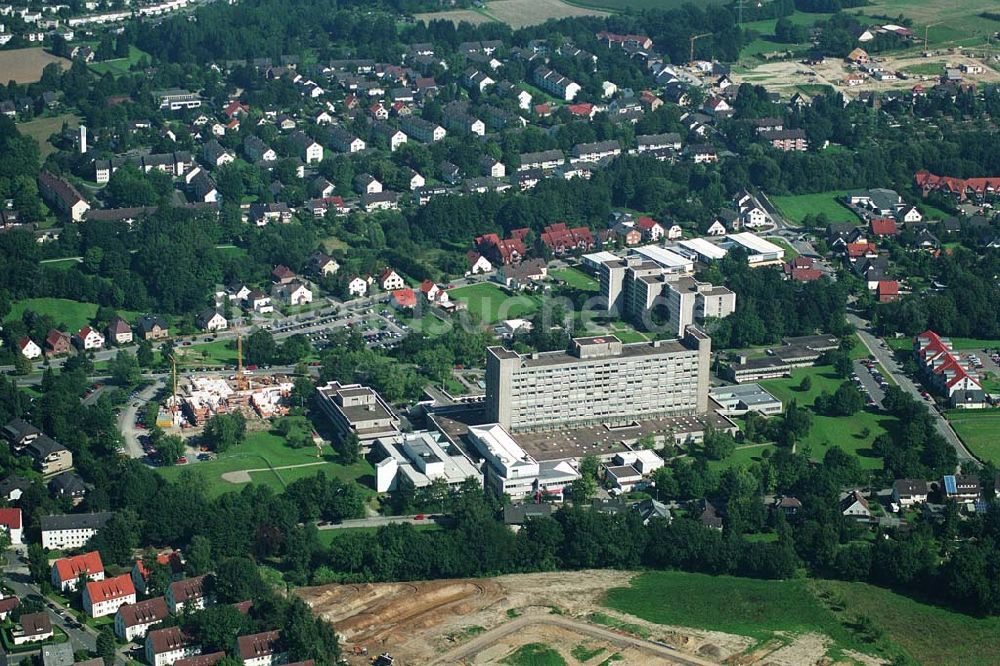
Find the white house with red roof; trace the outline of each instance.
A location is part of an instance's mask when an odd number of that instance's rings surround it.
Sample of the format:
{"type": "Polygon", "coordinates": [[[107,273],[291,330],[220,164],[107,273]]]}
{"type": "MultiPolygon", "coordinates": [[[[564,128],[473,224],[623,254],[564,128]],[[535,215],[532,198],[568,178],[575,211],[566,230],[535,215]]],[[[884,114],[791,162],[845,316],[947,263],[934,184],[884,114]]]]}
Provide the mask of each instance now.
{"type": "Polygon", "coordinates": [[[97,618],[115,614],[122,605],[136,603],[136,591],[129,574],[124,574],[113,578],[97,581],[88,582],[83,594],[83,604],[85,612],[92,618],[97,618]]]}
{"type": "Polygon", "coordinates": [[[19,338],[18,347],[21,354],[30,360],[34,360],[42,356],[42,349],[32,340],[27,336],[19,338]]]}
{"type": "Polygon", "coordinates": [[[130,641],[140,637],[145,637],[150,627],[161,622],[168,617],[169,611],[164,597],[160,596],[132,604],[126,604],[121,606],[115,614],[115,634],[124,641],[130,641]]]}
{"type": "Polygon", "coordinates": [[[948,397],[952,407],[961,408],[983,408],[986,404],[986,395],[983,389],[978,375],[969,359],[954,350],[950,339],[929,330],[915,336],[913,348],[916,358],[923,368],[929,383],[938,391],[948,397]]]}
{"type": "Polygon", "coordinates": [[[23,545],[23,528],[21,508],[0,508],[0,528],[3,528],[8,534],[12,545],[23,545]]]}
{"type": "Polygon", "coordinates": [[[75,341],[78,346],[84,350],[95,350],[100,349],[104,346],[105,338],[99,331],[89,326],[85,326],[76,333],[75,341]]]}
{"type": "Polygon", "coordinates": [[[236,641],[237,655],[242,661],[245,666],[269,666],[286,663],[289,655],[281,649],[281,631],[268,631],[261,633],[243,636],[239,636],[236,641]]]}
{"type": "Polygon", "coordinates": [[[666,231],[663,226],[652,218],[647,216],[640,216],[634,225],[642,234],[644,240],[654,242],[658,241],[665,235],[666,231]]]}
{"type": "Polygon", "coordinates": [[[81,577],[85,577],[90,581],[100,581],[105,579],[105,571],[100,555],[96,550],[87,553],[59,559],[53,563],[51,571],[51,580],[53,587],[63,592],[76,589],[81,577]]]}

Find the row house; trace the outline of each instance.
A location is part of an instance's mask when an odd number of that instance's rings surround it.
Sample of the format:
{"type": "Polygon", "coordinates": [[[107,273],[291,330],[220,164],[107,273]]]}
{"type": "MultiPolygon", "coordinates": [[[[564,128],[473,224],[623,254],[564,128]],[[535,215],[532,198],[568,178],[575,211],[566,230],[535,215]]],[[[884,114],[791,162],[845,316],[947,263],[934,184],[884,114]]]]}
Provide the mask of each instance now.
{"type": "Polygon", "coordinates": [[[110,181],[110,177],[121,167],[129,163],[144,173],[148,173],[154,170],[160,171],[175,177],[181,177],[195,165],[190,153],[186,151],[177,151],[172,153],[117,157],[109,160],[95,160],[94,164],[95,176],[95,181],[100,184],[105,184],[110,181]]]}
{"type": "Polygon", "coordinates": [[[480,136],[485,136],[486,131],[486,127],[484,122],[470,115],[462,113],[446,114],[443,118],[443,125],[447,130],[460,134],[470,134],[480,136]]]}
{"type": "Polygon", "coordinates": [[[74,186],[67,181],[43,170],[38,175],[39,192],[49,205],[74,222],[82,222],[91,207],[74,186]]]}
{"type": "Polygon", "coordinates": [[[533,169],[552,170],[565,162],[565,156],[561,150],[555,149],[545,151],[528,153],[523,153],[519,155],[519,164],[518,171],[524,171],[533,169]]]}
{"type": "Polygon", "coordinates": [[[539,87],[553,95],[565,101],[573,101],[582,88],[579,84],[564,76],[544,66],[540,66],[535,69],[533,77],[534,81],[539,87]]]}
{"type": "Polygon", "coordinates": [[[621,145],[615,140],[580,144],[573,146],[571,160],[573,162],[598,162],[621,154],[621,145]]]}
{"type": "Polygon", "coordinates": [[[356,153],[364,150],[366,146],[365,142],[361,139],[342,127],[336,126],[328,128],[327,135],[327,139],[330,145],[339,152],[344,153],[356,153]]]}
{"type": "Polygon", "coordinates": [[[797,151],[802,152],[808,150],[808,142],[806,136],[805,130],[799,129],[784,129],[782,130],[773,130],[760,133],[761,138],[771,144],[773,148],[786,152],[793,151],[797,151]]]}
{"type": "Polygon", "coordinates": [[[136,639],[145,637],[152,626],[161,622],[169,616],[169,611],[164,597],[160,596],[135,603],[120,606],[115,615],[114,631],[117,637],[123,641],[130,642],[136,639]]]}
{"type": "Polygon", "coordinates": [[[495,85],[496,81],[480,71],[470,67],[463,76],[463,83],[466,88],[478,90],[481,94],[490,86],[495,85]]]}
{"type": "Polygon", "coordinates": [[[507,265],[520,262],[526,256],[527,252],[524,240],[529,231],[527,228],[513,229],[509,238],[501,239],[497,234],[491,233],[480,236],[475,239],[475,244],[479,252],[494,264],[507,265]]]}
{"type": "Polygon", "coordinates": [[[922,192],[925,197],[932,191],[940,191],[958,198],[963,201],[969,198],[980,201],[993,198],[1000,192],[1000,177],[976,177],[964,179],[946,176],[939,176],[922,169],[914,175],[915,184],[922,192]]]}
{"type": "Polygon", "coordinates": [[[442,140],[446,135],[446,130],[435,123],[416,117],[411,116],[401,120],[401,128],[408,136],[425,143],[431,143],[442,140]]]}
{"type": "Polygon", "coordinates": [[[565,223],[556,223],[545,228],[540,236],[541,241],[555,254],[561,254],[574,251],[588,251],[594,247],[594,238],[589,228],[583,227],[568,228],[565,223]]]}
{"type": "Polygon", "coordinates": [[[100,555],[96,550],[82,554],[58,559],[52,564],[51,573],[51,580],[53,587],[61,592],[76,590],[81,579],[91,581],[99,581],[105,579],[105,570],[100,555]]]}
{"type": "Polygon", "coordinates": [[[384,140],[389,146],[390,152],[394,152],[401,146],[407,142],[407,136],[405,132],[386,123],[377,122],[372,124],[372,129],[374,134],[384,140]]]}
{"type": "Polygon", "coordinates": [[[254,135],[248,135],[244,141],[243,146],[243,151],[248,160],[255,164],[274,162],[277,160],[278,156],[275,150],[269,146],[261,139],[254,135]]]}
{"type": "Polygon", "coordinates": [[[641,154],[646,152],[670,150],[675,151],[680,151],[682,144],[682,139],[680,135],[676,133],[664,133],[652,135],[641,135],[636,137],[637,145],[636,152],[641,154]]]}
{"type": "Polygon", "coordinates": [[[978,408],[986,405],[986,396],[977,374],[968,358],[955,352],[950,339],[929,330],[917,335],[914,339],[913,348],[916,359],[923,369],[926,377],[936,390],[948,397],[952,407],[961,408],[978,408]]]}

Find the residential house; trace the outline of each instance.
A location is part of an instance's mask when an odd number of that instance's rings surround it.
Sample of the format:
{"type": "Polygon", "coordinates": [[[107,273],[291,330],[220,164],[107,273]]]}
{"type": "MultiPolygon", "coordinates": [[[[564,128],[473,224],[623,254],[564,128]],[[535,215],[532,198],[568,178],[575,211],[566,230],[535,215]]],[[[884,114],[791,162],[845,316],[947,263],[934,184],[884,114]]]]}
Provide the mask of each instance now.
{"type": "Polygon", "coordinates": [[[250,204],[248,211],[247,221],[256,226],[264,226],[270,223],[287,223],[291,222],[292,216],[292,212],[286,203],[282,202],[277,202],[273,203],[256,203],[250,204]]]}
{"type": "Polygon", "coordinates": [[[662,224],[647,216],[642,216],[636,221],[635,226],[642,235],[643,240],[651,242],[656,242],[663,238],[666,232],[662,224]]]}
{"type": "Polygon", "coordinates": [[[399,194],[395,192],[387,190],[382,192],[361,194],[361,207],[367,212],[378,210],[398,210],[399,194]]]}
{"type": "Polygon", "coordinates": [[[896,220],[890,217],[886,218],[879,217],[877,218],[872,218],[869,223],[870,232],[876,237],[891,236],[897,236],[899,232],[896,220]]]}
{"type": "Polygon", "coordinates": [[[805,130],[799,129],[783,129],[760,132],[759,135],[763,140],[771,144],[773,148],[786,152],[793,151],[803,152],[808,150],[808,142],[805,130]]]}
{"type": "Polygon", "coordinates": [[[301,131],[296,131],[289,138],[290,143],[296,150],[299,158],[303,160],[306,164],[317,163],[323,161],[323,147],[308,135],[301,131]]]}
{"type": "Polygon", "coordinates": [[[277,155],[276,151],[255,135],[248,135],[243,142],[243,151],[249,161],[256,164],[273,162],[277,160],[277,155]]]}
{"type": "Polygon", "coordinates": [[[104,346],[105,340],[104,336],[97,330],[89,326],[83,326],[77,333],[74,339],[78,347],[85,351],[101,349],[104,346]]]}
{"type": "Polygon", "coordinates": [[[929,492],[928,484],[925,480],[917,479],[898,479],[893,482],[891,498],[892,502],[903,508],[906,508],[918,503],[923,503],[927,501],[929,492]]]}
{"type": "Polygon", "coordinates": [[[512,291],[521,291],[533,286],[537,282],[547,277],[547,263],[540,259],[531,259],[517,264],[505,265],[500,268],[492,278],[512,291]]]}
{"type": "Polygon", "coordinates": [[[415,293],[412,289],[406,288],[403,288],[390,291],[390,304],[397,308],[404,309],[414,309],[417,305],[417,298],[415,293]]]}
{"type": "Polygon", "coordinates": [[[355,177],[353,182],[354,188],[360,195],[380,193],[384,190],[381,183],[371,175],[366,173],[362,173],[355,177]]]}
{"type": "Polygon", "coordinates": [[[196,320],[196,324],[201,330],[211,332],[228,329],[228,322],[224,315],[218,310],[214,308],[209,308],[199,314],[196,320]]]}
{"type": "Polygon", "coordinates": [[[846,494],[840,501],[840,510],[843,516],[857,521],[864,522],[871,520],[872,516],[872,512],[869,503],[860,490],[854,490],[846,494]]]}
{"type": "Polygon", "coordinates": [[[385,140],[389,147],[392,153],[407,142],[407,135],[402,131],[392,126],[385,123],[373,123],[372,128],[375,135],[385,140]]]}
{"type": "Polygon", "coordinates": [[[203,151],[203,158],[207,164],[215,168],[234,162],[236,158],[215,139],[212,139],[204,144],[203,151]]]}
{"type": "Polygon", "coordinates": [[[896,219],[905,224],[923,222],[923,216],[919,210],[913,205],[901,206],[896,214],[896,219]]]}
{"type": "Polygon", "coordinates": [[[105,334],[106,340],[111,342],[116,345],[127,345],[132,343],[133,339],[133,334],[131,326],[121,316],[116,316],[111,321],[106,329],[105,334]]]}
{"type": "Polygon", "coordinates": [[[87,582],[83,595],[83,608],[90,618],[97,618],[115,614],[122,605],[136,603],[136,592],[130,576],[125,574],[116,577],[100,580],[94,580],[87,582]]]}
{"type": "Polygon", "coordinates": [[[176,581],[170,584],[165,595],[167,603],[171,613],[176,615],[186,608],[192,610],[198,610],[214,604],[214,598],[206,594],[205,585],[206,575],[201,575],[176,581]]]}
{"type": "Polygon", "coordinates": [[[695,164],[710,163],[714,163],[718,161],[718,155],[714,146],[707,144],[695,144],[687,146],[685,153],[695,164]]]}
{"type": "Polygon", "coordinates": [[[20,508],[0,508],[0,527],[6,532],[10,539],[10,545],[23,545],[23,530],[22,513],[20,508]]]}
{"type": "Polygon", "coordinates": [[[446,130],[441,126],[418,117],[411,116],[401,119],[401,128],[408,136],[425,143],[431,143],[442,140],[447,134],[446,130]]]}
{"type": "Polygon", "coordinates": [[[523,153],[519,155],[519,165],[518,170],[522,171],[533,169],[552,170],[565,162],[565,156],[561,150],[555,149],[545,151],[529,153],[523,153]]]}
{"type": "Polygon", "coordinates": [[[4,598],[0,598],[0,621],[7,621],[11,614],[20,604],[20,600],[15,596],[9,596],[4,598]]]}
{"type": "Polygon", "coordinates": [[[268,631],[251,635],[239,636],[236,641],[236,654],[242,661],[245,666],[276,666],[280,664],[286,664],[288,660],[288,653],[283,649],[280,631],[268,631]]]}
{"type": "Polygon", "coordinates": [[[636,152],[641,153],[655,151],[680,151],[682,144],[682,140],[680,135],[675,133],[665,133],[653,135],[641,135],[636,137],[637,145],[636,152]]]}
{"type": "Polygon", "coordinates": [[[32,340],[25,336],[18,339],[18,347],[21,354],[26,358],[30,360],[36,359],[42,356],[42,349],[32,340]]]}
{"type": "Polygon", "coordinates": [[[367,294],[368,286],[368,282],[364,279],[358,276],[353,276],[348,282],[347,288],[349,296],[359,297],[363,297],[367,294]]]}
{"type": "Polygon", "coordinates": [[[132,604],[126,604],[119,607],[115,616],[114,630],[119,639],[129,642],[146,636],[150,627],[163,621],[169,616],[169,611],[164,597],[160,596],[132,604]]]}
{"type": "Polygon", "coordinates": [[[194,643],[192,638],[179,627],[175,626],[162,629],[150,631],[146,634],[144,654],[148,666],[170,666],[180,660],[199,655],[202,651],[202,647],[194,643]]]}
{"type": "Polygon", "coordinates": [[[274,285],[272,289],[272,297],[289,306],[301,306],[311,303],[313,299],[313,292],[302,282],[298,281],[294,281],[289,283],[274,285]]]}
{"type": "Polygon", "coordinates": [[[979,408],[985,406],[986,396],[978,375],[969,359],[955,351],[949,338],[928,330],[915,337],[913,347],[917,362],[923,369],[926,380],[935,390],[947,396],[952,407],[963,408],[979,408]]]}
{"type": "Polygon", "coordinates": [[[979,476],[974,475],[945,475],[942,479],[942,485],[946,499],[958,502],[974,501],[980,499],[982,494],[982,490],[979,476]]]}
{"type": "Polygon", "coordinates": [[[82,548],[94,534],[106,524],[113,514],[109,511],[100,513],[72,514],[60,514],[44,516],[40,518],[42,543],[43,548],[51,550],[68,550],[82,548]]]}
{"type": "Polygon", "coordinates": [[[72,350],[71,337],[67,333],[54,329],[50,329],[45,340],[45,350],[47,355],[54,356],[67,354],[72,350]]]}
{"type": "Polygon", "coordinates": [[[161,316],[147,314],[142,316],[138,319],[136,327],[138,331],[140,339],[150,341],[165,339],[169,337],[169,327],[166,321],[161,316]]]}
{"type": "Polygon", "coordinates": [[[565,101],[572,101],[582,88],[579,84],[560,74],[543,66],[540,66],[535,69],[533,76],[534,82],[541,88],[556,97],[565,101]]]}
{"type": "MultiPolygon", "coordinates": [[[[170,571],[172,581],[178,580],[183,575],[183,561],[179,551],[168,551],[159,553],[155,557],[154,564],[165,567],[170,571]]],[[[136,559],[130,574],[137,591],[142,594],[146,594],[148,581],[151,573],[143,559],[136,559]]]]}
{"type": "Polygon", "coordinates": [[[74,222],[82,222],[90,206],[76,188],[67,181],[43,170],[38,175],[39,192],[46,201],[51,206],[74,222]]]}
{"type": "Polygon", "coordinates": [[[15,646],[44,641],[52,638],[54,634],[48,611],[21,615],[18,622],[19,627],[11,630],[10,635],[15,646]]]}
{"type": "Polygon", "coordinates": [[[876,288],[876,296],[879,303],[888,303],[898,300],[900,295],[899,290],[899,283],[895,280],[880,280],[876,288]]]}
{"type": "Polygon", "coordinates": [[[489,156],[483,156],[479,162],[483,175],[492,178],[502,178],[506,176],[506,169],[503,163],[489,156]]]}
{"type": "Polygon", "coordinates": [[[424,280],[420,286],[420,290],[424,297],[429,303],[446,304],[449,302],[449,297],[447,292],[431,280],[424,280]]]}
{"type": "Polygon", "coordinates": [[[576,162],[598,162],[621,154],[621,148],[617,140],[613,141],[606,141],[582,144],[578,144],[573,147],[571,161],[576,162]]]}
{"type": "Polygon", "coordinates": [[[315,251],[309,255],[308,265],[309,269],[312,273],[323,277],[334,274],[339,270],[339,264],[333,259],[321,251],[315,251]]]}
{"type": "Polygon", "coordinates": [[[468,251],[467,256],[469,267],[465,274],[466,276],[487,273],[493,271],[493,265],[486,257],[479,253],[474,251],[468,251]]]}
{"type": "Polygon", "coordinates": [[[16,503],[30,487],[32,482],[30,480],[20,476],[12,475],[0,481],[0,498],[9,503],[16,503]]]}
{"type": "MultiPolygon", "coordinates": [[[[356,153],[364,150],[366,146],[364,141],[342,127],[338,126],[333,126],[328,129],[327,134],[328,141],[338,152],[345,153],[356,153]]],[[[386,110],[386,118],[388,113],[386,110]]],[[[384,120],[384,118],[379,119],[384,120]]]]}
{"type": "MultiPolygon", "coordinates": [[[[90,488],[76,472],[70,471],[66,471],[55,475],[48,483],[48,489],[51,496],[57,499],[68,499],[74,507],[82,503],[90,489],[90,488]]],[[[70,452],[59,452],[63,455],[70,452]]]]}
{"type": "Polygon", "coordinates": [[[546,226],[540,236],[541,242],[555,254],[561,254],[574,251],[590,251],[594,245],[594,239],[590,230],[586,227],[568,228],[564,222],[546,226]]]}
{"type": "Polygon", "coordinates": [[[274,308],[272,302],[271,297],[259,290],[252,290],[247,296],[245,300],[247,309],[260,314],[265,314],[274,312],[274,308]]]}
{"type": "Polygon", "coordinates": [[[380,274],[378,278],[378,283],[381,289],[385,291],[392,291],[405,288],[405,281],[399,274],[392,269],[387,267],[380,274]]]}

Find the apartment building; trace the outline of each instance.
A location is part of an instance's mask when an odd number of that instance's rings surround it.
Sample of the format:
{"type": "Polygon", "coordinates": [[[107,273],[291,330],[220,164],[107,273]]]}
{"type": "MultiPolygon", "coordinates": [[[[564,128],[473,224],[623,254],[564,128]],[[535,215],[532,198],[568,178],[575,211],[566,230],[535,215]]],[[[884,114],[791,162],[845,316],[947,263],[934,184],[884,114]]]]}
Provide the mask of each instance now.
{"type": "Polygon", "coordinates": [[[487,347],[486,388],[486,418],[513,432],[555,429],[572,426],[629,423],[637,419],[702,413],[707,412],[711,339],[696,327],[688,326],[679,340],[626,344],[613,335],[573,339],[571,350],[523,355],[500,346],[487,347]]]}
{"type": "Polygon", "coordinates": [[[191,637],[183,632],[180,627],[171,627],[163,629],[150,631],[146,634],[145,647],[145,653],[146,663],[150,666],[169,666],[180,660],[201,654],[202,650],[201,646],[194,643],[191,637]]]}
{"type": "Polygon", "coordinates": [[[273,666],[288,663],[288,652],[281,649],[281,631],[268,631],[251,635],[239,636],[236,641],[236,651],[245,666],[273,666]]]}
{"type": "Polygon", "coordinates": [[[534,76],[534,81],[540,88],[565,101],[572,101],[582,88],[579,84],[564,76],[554,71],[543,66],[540,66],[535,69],[534,76]]]}
{"type": "Polygon", "coordinates": [[[186,608],[198,610],[214,604],[214,598],[206,594],[204,587],[206,576],[202,575],[173,582],[168,586],[165,598],[171,613],[176,614],[186,608]]]}
{"type": "Polygon", "coordinates": [[[136,592],[130,575],[125,574],[112,578],[88,582],[83,593],[83,606],[86,613],[92,618],[97,618],[115,614],[122,605],[136,603],[136,592]]]}
{"type": "Polygon", "coordinates": [[[76,589],[81,578],[92,581],[97,581],[105,579],[105,571],[100,555],[96,550],[88,553],[58,559],[53,563],[51,571],[51,580],[53,587],[61,592],[65,592],[76,589]]]}
{"type": "Polygon", "coordinates": [[[40,517],[41,526],[42,546],[47,549],[54,550],[68,550],[81,548],[109,521],[113,514],[108,511],[98,513],[52,515],[40,517]]]}
{"type": "Polygon", "coordinates": [[[131,604],[126,604],[119,607],[115,616],[115,634],[124,641],[131,641],[139,637],[145,637],[150,627],[164,620],[170,614],[164,597],[161,596],[131,604]]]}

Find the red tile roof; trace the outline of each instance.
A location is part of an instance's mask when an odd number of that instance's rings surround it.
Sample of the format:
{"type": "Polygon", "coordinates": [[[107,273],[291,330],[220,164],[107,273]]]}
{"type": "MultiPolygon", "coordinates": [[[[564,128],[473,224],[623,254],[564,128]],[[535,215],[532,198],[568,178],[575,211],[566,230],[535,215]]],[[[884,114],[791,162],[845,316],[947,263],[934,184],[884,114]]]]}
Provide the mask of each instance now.
{"type": "Polygon", "coordinates": [[[93,575],[104,572],[104,568],[100,555],[97,551],[93,551],[83,554],[57,560],[54,565],[60,581],[66,581],[76,579],[83,575],[93,575]]]}
{"type": "Polygon", "coordinates": [[[641,216],[637,221],[635,226],[643,231],[650,231],[657,226],[662,226],[656,221],[652,218],[647,216],[641,216]]]}
{"type": "Polygon", "coordinates": [[[161,596],[153,598],[133,604],[125,604],[119,608],[118,613],[122,616],[122,620],[125,627],[131,627],[156,623],[166,618],[169,613],[165,598],[161,596]]]}
{"type": "Polygon", "coordinates": [[[281,633],[280,631],[269,631],[246,636],[241,636],[237,638],[237,651],[240,658],[246,660],[273,654],[277,651],[281,633]]]}
{"type": "Polygon", "coordinates": [[[417,303],[416,295],[412,289],[406,288],[391,292],[391,299],[400,307],[415,307],[417,303]]]}
{"type": "Polygon", "coordinates": [[[89,581],[87,584],[87,593],[92,603],[97,603],[135,595],[135,589],[130,576],[127,574],[100,581],[89,581]]]}
{"type": "Polygon", "coordinates": [[[879,281],[877,289],[880,295],[899,295],[899,286],[897,281],[893,280],[885,280],[879,281]]]}
{"type": "Polygon", "coordinates": [[[897,225],[895,220],[891,218],[876,218],[871,220],[870,224],[871,232],[877,236],[889,236],[896,235],[898,231],[897,225]]]}
{"type": "Polygon", "coordinates": [[[792,279],[805,282],[806,281],[812,281],[820,279],[823,274],[820,270],[812,268],[793,268],[791,271],[791,275],[792,279]]]}
{"type": "Polygon", "coordinates": [[[574,249],[590,249],[594,243],[593,235],[587,227],[568,228],[565,223],[556,223],[545,228],[540,236],[543,243],[556,253],[574,249]]]}
{"type": "Polygon", "coordinates": [[[875,244],[869,241],[857,241],[859,242],[849,243],[846,246],[847,253],[849,257],[854,258],[865,256],[869,254],[873,254],[877,252],[877,248],[875,244]]]}
{"type": "MultiPolygon", "coordinates": [[[[183,564],[179,551],[167,552],[157,554],[156,559],[156,563],[161,565],[168,566],[173,573],[180,573],[183,569],[183,564]]],[[[142,559],[137,559],[135,562],[135,567],[138,572],[144,579],[149,577],[149,572],[145,566],[142,559]]]]}
{"type": "Polygon", "coordinates": [[[9,529],[20,529],[22,526],[22,517],[20,508],[0,508],[0,525],[9,529]]]}

